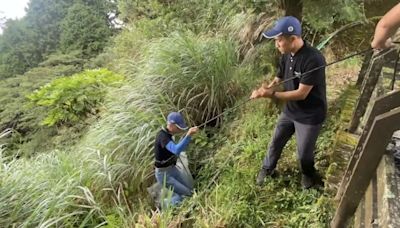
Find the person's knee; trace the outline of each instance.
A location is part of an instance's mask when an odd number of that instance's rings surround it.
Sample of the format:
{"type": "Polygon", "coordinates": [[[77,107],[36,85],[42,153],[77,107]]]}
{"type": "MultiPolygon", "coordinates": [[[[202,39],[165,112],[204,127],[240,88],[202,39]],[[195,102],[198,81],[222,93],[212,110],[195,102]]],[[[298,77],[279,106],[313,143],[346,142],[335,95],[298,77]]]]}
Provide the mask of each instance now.
{"type": "Polygon", "coordinates": [[[171,178],[166,180],[166,187],[170,188],[172,190],[177,193],[181,195],[187,196],[191,196],[192,194],[192,189],[191,189],[184,185],[180,182],[173,178],[171,178]]]}
{"type": "Polygon", "coordinates": [[[185,193],[184,196],[191,197],[193,194],[193,192],[189,190],[186,195],[185,193]]]}
{"type": "Polygon", "coordinates": [[[189,197],[193,195],[193,189],[187,187],[183,187],[185,188],[181,189],[182,193],[181,194],[187,197],[189,197]]]}
{"type": "Polygon", "coordinates": [[[167,175],[156,175],[156,179],[158,183],[162,186],[169,188],[173,186],[174,180],[167,175]]]}

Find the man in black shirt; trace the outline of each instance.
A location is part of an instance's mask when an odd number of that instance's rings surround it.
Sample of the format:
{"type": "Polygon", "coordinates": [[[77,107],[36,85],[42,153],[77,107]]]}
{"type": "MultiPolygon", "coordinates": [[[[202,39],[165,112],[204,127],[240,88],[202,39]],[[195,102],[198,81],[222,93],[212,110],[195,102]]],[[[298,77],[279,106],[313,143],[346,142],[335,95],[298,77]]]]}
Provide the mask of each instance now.
{"type": "Polygon", "coordinates": [[[276,78],[267,86],[254,90],[250,98],[254,99],[262,97],[275,98],[286,101],[285,107],[278,121],[273,138],[270,144],[269,149],[257,178],[257,184],[262,185],[266,176],[273,176],[278,161],[285,145],[292,135],[296,134],[297,150],[302,172],[302,186],[306,189],[322,182],[314,167],[314,154],[315,144],[327,111],[326,93],[325,72],[325,68],[323,67],[310,73],[304,74],[306,72],[325,65],[325,60],[320,52],[305,42],[301,37],[301,26],[299,21],[294,17],[288,16],[280,19],[272,29],[263,33],[266,38],[274,38],[276,47],[283,54],[280,61],[276,78]],[[298,75],[299,77],[284,83],[284,92],[276,92],[271,87],[284,80],[298,75]]]}
{"type": "Polygon", "coordinates": [[[155,175],[157,182],[161,185],[172,189],[174,193],[171,199],[171,204],[174,205],[180,203],[183,197],[192,195],[192,187],[187,178],[188,173],[184,173],[175,166],[179,155],[187,147],[191,140],[192,135],[198,132],[198,128],[194,127],[190,128],[183,139],[179,143],[175,143],[172,137],[174,135],[182,132],[188,128],[185,123],[183,116],[177,112],[171,112],[167,118],[167,127],[161,129],[157,135],[154,146],[155,152],[155,175]]]}

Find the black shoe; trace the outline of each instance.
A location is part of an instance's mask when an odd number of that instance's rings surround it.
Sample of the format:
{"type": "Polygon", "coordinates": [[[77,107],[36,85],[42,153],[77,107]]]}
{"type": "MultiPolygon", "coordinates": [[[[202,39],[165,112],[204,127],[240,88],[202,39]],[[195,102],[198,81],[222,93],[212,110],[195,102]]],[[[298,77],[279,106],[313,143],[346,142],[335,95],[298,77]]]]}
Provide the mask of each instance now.
{"type": "Polygon", "coordinates": [[[258,174],[256,181],[257,185],[261,186],[262,185],[264,184],[266,176],[275,177],[277,176],[275,175],[277,175],[275,170],[271,170],[262,168],[261,169],[258,174]]]}
{"type": "Polygon", "coordinates": [[[312,178],[313,177],[310,177],[306,175],[303,174],[302,176],[301,183],[303,189],[308,189],[312,187],[313,185],[314,187],[314,182],[312,178]]]}
{"type": "Polygon", "coordinates": [[[301,184],[303,188],[304,189],[308,189],[312,187],[320,186],[324,186],[324,183],[321,176],[317,173],[315,173],[311,176],[308,176],[303,174],[302,177],[301,184]]]}

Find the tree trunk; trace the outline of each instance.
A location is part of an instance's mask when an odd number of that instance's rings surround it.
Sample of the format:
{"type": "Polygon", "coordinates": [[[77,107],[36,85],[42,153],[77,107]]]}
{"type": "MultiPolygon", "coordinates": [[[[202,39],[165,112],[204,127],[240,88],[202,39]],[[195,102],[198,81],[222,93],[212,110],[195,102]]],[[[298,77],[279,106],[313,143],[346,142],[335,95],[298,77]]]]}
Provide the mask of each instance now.
{"type": "Polygon", "coordinates": [[[285,13],[285,16],[292,16],[296,17],[299,21],[302,21],[302,17],[303,1],[301,0],[281,0],[281,9],[283,9],[285,13]]]}

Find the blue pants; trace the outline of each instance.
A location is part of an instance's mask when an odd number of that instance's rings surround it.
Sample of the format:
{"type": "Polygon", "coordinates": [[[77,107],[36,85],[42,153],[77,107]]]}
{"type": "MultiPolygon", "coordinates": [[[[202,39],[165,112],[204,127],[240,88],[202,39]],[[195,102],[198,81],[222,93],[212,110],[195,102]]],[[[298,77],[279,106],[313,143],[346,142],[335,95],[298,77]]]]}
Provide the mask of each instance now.
{"type": "Polygon", "coordinates": [[[187,180],[184,176],[185,174],[180,171],[176,166],[169,166],[171,167],[161,168],[156,168],[155,172],[155,176],[158,183],[162,185],[172,189],[174,193],[172,196],[171,200],[171,204],[174,205],[178,204],[182,201],[183,197],[192,195],[192,191],[191,184],[186,181],[187,180]]]}

